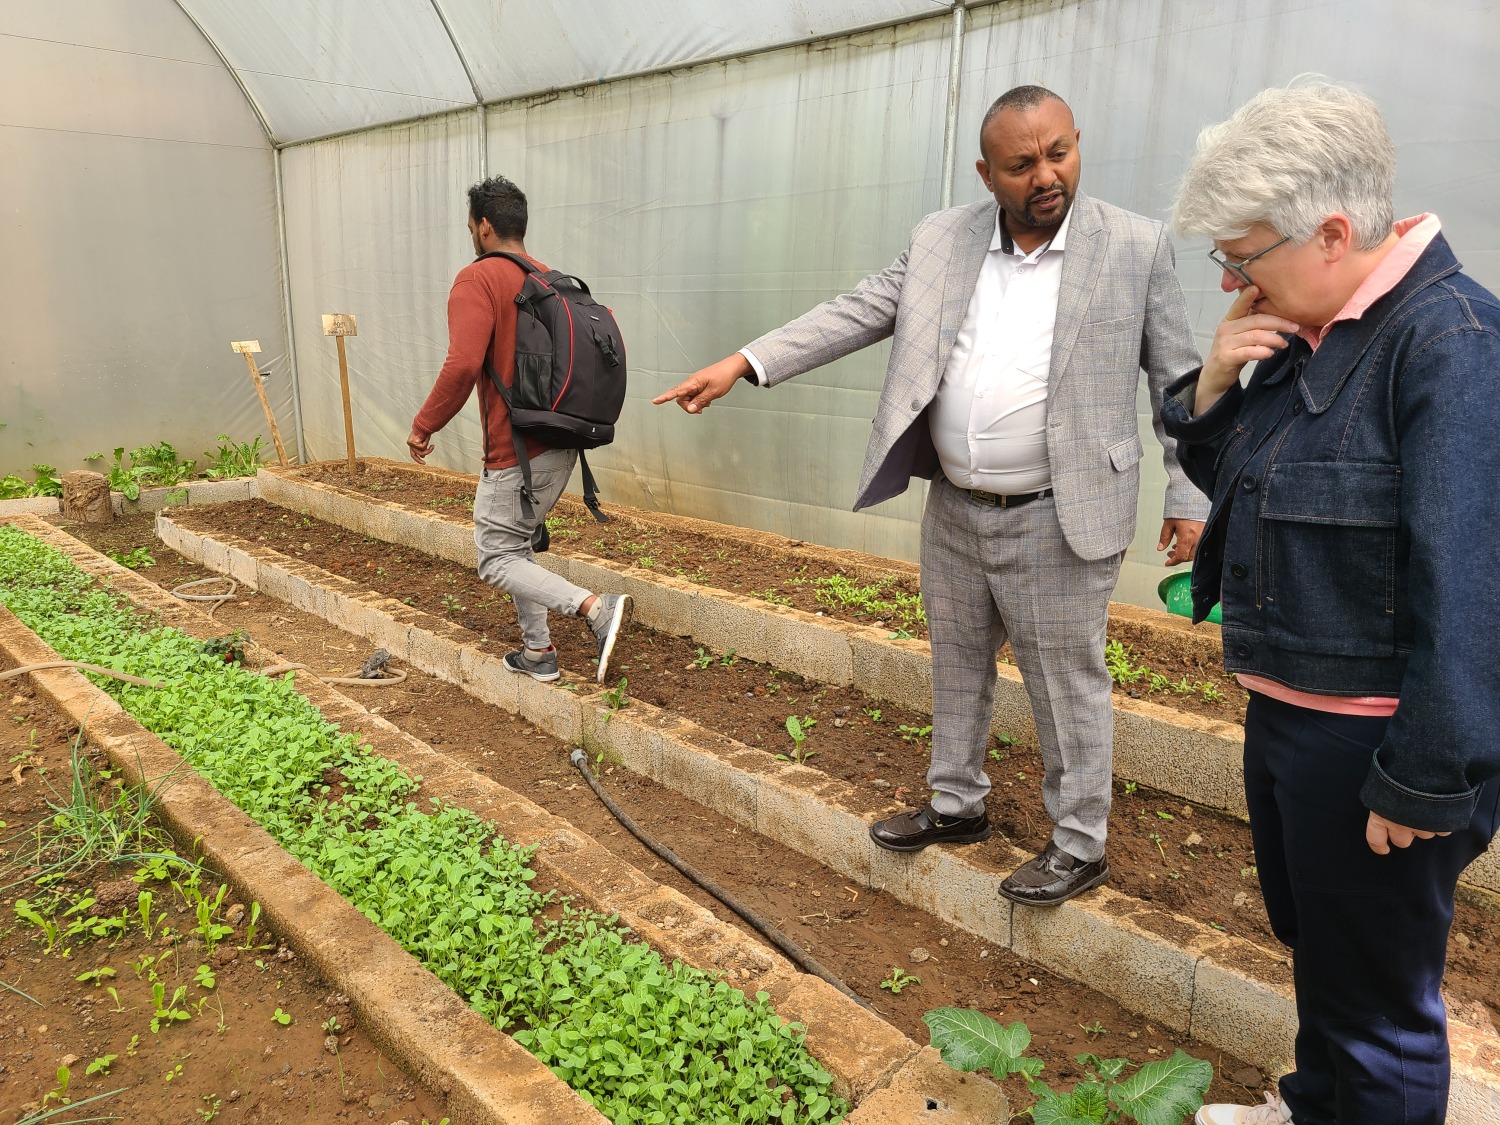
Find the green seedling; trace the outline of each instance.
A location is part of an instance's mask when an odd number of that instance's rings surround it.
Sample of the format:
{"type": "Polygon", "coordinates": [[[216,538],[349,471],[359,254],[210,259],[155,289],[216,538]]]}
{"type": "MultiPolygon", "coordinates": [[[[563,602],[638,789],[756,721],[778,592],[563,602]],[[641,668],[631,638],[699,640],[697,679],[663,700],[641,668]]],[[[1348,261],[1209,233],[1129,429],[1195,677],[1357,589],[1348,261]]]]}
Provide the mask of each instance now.
{"type": "Polygon", "coordinates": [[[108,1054],[94,1058],[86,1067],[86,1076],[92,1076],[96,1074],[108,1075],[111,1065],[119,1056],[115,1054],[108,1054]]]}
{"type": "Polygon", "coordinates": [[[326,1035],[337,1035],[343,1032],[343,1028],[337,1016],[331,1016],[320,1026],[326,1035]]]}
{"type": "Polygon", "coordinates": [[[197,1108],[196,1112],[206,1122],[212,1121],[218,1115],[223,1101],[214,1093],[209,1093],[201,1096],[200,1100],[205,1103],[203,1107],[197,1108]]]}
{"type": "Polygon", "coordinates": [[[177,1006],[186,998],[187,986],[178,986],[169,1001],[165,996],[165,984],[158,980],[152,987],[152,997],[155,1010],[150,1023],[150,1029],[155,1035],[164,1027],[169,1027],[175,1023],[191,1020],[191,1013],[177,1006]]]}
{"type": "Polygon", "coordinates": [[[139,1034],[133,1034],[126,1048],[126,1053],[128,1057],[136,1057],[137,1052],[140,1042],[140,1038],[139,1034]]]}
{"type": "Polygon", "coordinates": [[[902,724],[898,726],[898,733],[903,741],[910,743],[916,743],[930,740],[933,728],[930,724],[923,726],[915,726],[902,724]]]}
{"type": "Polygon", "coordinates": [[[879,987],[889,991],[894,995],[899,995],[905,988],[921,984],[921,977],[909,974],[899,967],[893,966],[887,978],[881,981],[879,987]]]}
{"type": "Polygon", "coordinates": [[[183,1075],[183,1064],[180,1061],[165,1073],[163,1080],[164,1084],[169,1084],[183,1075]]]}
{"type": "Polygon", "coordinates": [[[253,901],[250,905],[246,928],[245,943],[239,948],[247,952],[253,948],[256,934],[258,921],[262,911],[259,903],[253,901]]]}
{"type": "Polygon", "coordinates": [[[129,569],[135,570],[155,566],[155,560],[146,547],[140,547],[127,551],[107,551],[108,556],[116,562],[129,569]]]}
{"type": "Polygon", "coordinates": [[[615,713],[629,706],[629,700],[627,696],[628,679],[622,676],[614,688],[605,690],[602,694],[602,698],[609,712],[605,718],[606,722],[615,713]]]}
{"type": "Polygon", "coordinates": [[[805,744],[811,729],[817,724],[817,720],[808,716],[799,718],[792,714],[785,721],[785,729],[793,741],[793,752],[789,755],[777,753],[776,758],[793,761],[803,765],[815,755],[814,751],[806,749],[805,744]]]}
{"type": "Polygon", "coordinates": [[[292,1016],[288,1013],[284,1011],[278,1006],[272,1016],[273,1021],[282,1026],[288,1026],[292,1021],[292,1016]]]}
{"type": "Polygon", "coordinates": [[[207,990],[213,990],[216,985],[216,974],[209,964],[200,964],[195,971],[194,982],[198,987],[207,990]]]}
{"type": "Polygon", "coordinates": [[[117,1013],[121,1013],[127,1010],[122,1004],[118,992],[113,986],[109,986],[106,990],[113,1001],[115,1006],[110,1011],[117,1013]]]}
{"type": "Polygon", "coordinates": [[[68,1105],[71,1101],[67,1094],[71,1078],[71,1069],[66,1066],[60,1066],[56,1072],[56,1086],[44,1095],[41,1103],[44,1109],[51,1101],[56,1101],[61,1105],[68,1105]]]}
{"type": "Polygon", "coordinates": [[[96,987],[102,984],[105,979],[113,978],[116,974],[116,970],[106,965],[98,968],[80,973],[74,980],[84,983],[90,983],[96,987]]]}
{"type": "Polygon", "coordinates": [[[1164,850],[1162,837],[1158,833],[1153,833],[1148,836],[1157,846],[1162,859],[1165,864],[1166,858],[1164,850]]]}
{"type": "Polygon", "coordinates": [[[883,711],[879,708],[864,708],[863,712],[872,722],[878,724],[882,721],[883,711]]]}
{"type": "Polygon", "coordinates": [[[1085,1032],[1088,1037],[1092,1039],[1097,1039],[1107,1034],[1107,1028],[1103,1025],[1101,1020],[1095,1019],[1092,1023],[1080,1026],[1085,1032]]]}
{"type": "Polygon", "coordinates": [[[1136,794],[1138,790],[1138,786],[1136,782],[1132,781],[1124,781],[1124,794],[1127,796],[1132,796],[1136,794]]]}

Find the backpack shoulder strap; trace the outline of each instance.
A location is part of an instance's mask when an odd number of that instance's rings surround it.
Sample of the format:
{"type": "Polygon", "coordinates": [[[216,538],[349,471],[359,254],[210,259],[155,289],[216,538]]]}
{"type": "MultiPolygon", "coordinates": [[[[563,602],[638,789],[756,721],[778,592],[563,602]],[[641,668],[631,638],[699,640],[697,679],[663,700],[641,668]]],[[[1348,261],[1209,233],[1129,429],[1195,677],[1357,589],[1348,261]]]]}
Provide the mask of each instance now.
{"type": "Polygon", "coordinates": [[[508,260],[518,266],[528,275],[537,275],[541,273],[533,263],[523,256],[509,252],[501,251],[490,251],[476,257],[476,262],[492,258],[499,258],[508,260]]]}

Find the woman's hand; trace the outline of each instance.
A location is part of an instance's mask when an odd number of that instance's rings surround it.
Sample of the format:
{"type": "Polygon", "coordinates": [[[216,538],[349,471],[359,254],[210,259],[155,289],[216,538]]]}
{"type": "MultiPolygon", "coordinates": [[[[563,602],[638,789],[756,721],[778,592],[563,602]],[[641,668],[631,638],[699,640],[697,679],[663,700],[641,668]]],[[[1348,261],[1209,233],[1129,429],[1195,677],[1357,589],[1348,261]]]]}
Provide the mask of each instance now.
{"type": "Polygon", "coordinates": [[[1240,292],[1217,329],[1206,361],[1199,375],[1193,413],[1198,416],[1211,408],[1238,380],[1243,367],[1249,362],[1268,359],[1289,343],[1281,333],[1296,333],[1300,326],[1276,315],[1251,313],[1251,307],[1261,294],[1257,286],[1248,286],[1240,292]]]}

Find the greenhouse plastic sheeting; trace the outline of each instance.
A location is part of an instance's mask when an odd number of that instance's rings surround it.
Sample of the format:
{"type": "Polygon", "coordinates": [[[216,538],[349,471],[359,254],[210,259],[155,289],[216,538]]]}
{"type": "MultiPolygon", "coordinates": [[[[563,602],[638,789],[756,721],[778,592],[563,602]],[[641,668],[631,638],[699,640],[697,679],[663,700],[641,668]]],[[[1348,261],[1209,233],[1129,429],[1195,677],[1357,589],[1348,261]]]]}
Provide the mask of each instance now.
{"type": "Polygon", "coordinates": [[[754,5],[702,0],[446,0],[182,0],[240,75],[279,144],[400,120],[482,101],[497,101],[671,65],[684,65],[940,11],[947,6],[931,0],[762,0],[754,5]]]}
{"type": "MultiPolygon", "coordinates": [[[[616,308],[630,349],[632,389],[617,443],[592,457],[608,499],[751,525],[826,543],[914,558],[923,487],[863,514],[849,512],[886,353],[876,347],[769,392],[743,387],[699,419],[647,401],[683,376],[889,263],[903,248],[912,223],[938,205],[951,21],[945,15],[911,25],[489,109],[488,168],[514,176],[532,197],[531,249],[550,264],[578,272],[616,308]]],[[[1006,4],[973,9],[964,46],[955,203],[983,197],[973,166],[979,118],[992,97],[1020,81],[1047,83],[1071,100],[1083,132],[1084,188],[1110,201],[1162,219],[1197,132],[1263,87],[1314,69],[1362,83],[1383,104],[1400,149],[1399,210],[1438,210],[1468,268],[1495,287],[1500,233],[1488,204],[1500,166],[1494,84],[1489,77],[1500,19],[1486,2],[1412,5],[1391,0],[1343,0],[1315,5],[1285,0],[1249,9],[1162,0],[1095,0],[1086,3],[1006,4]],[[1436,89],[1427,76],[1440,65],[1446,81],[1436,89]]],[[[468,115],[446,126],[454,159],[472,161],[448,178],[395,161],[393,174],[358,188],[387,193],[393,227],[446,226],[447,276],[434,255],[414,282],[334,284],[339,259],[326,248],[309,260],[293,250],[293,275],[320,289],[323,306],[374,288],[371,324],[394,315],[413,327],[368,354],[383,380],[371,394],[388,416],[369,419],[385,452],[399,456],[411,412],[441,361],[446,278],[467,259],[461,187],[477,175],[477,155],[466,156],[468,115]]],[[[1128,554],[1120,596],[1153,604],[1164,470],[1141,391],[1141,426],[1147,450],[1137,539],[1128,554]]],[[[327,160],[364,167],[414,143],[410,130],[382,131],[287,151],[288,170],[322,150],[327,160]]],[[[1203,344],[1225,305],[1201,245],[1182,246],[1178,267],[1203,344]]],[[[326,225],[342,206],[368,223],[375,215],[334,198],[352,189],[325,176],[312,194],[288,186],[288,215],[319,211],[320,238],[350,240],[326,225]]],[[[457,433],[439,438],[442,462],[472,469],[478,456],[472,405],[457,433]]],[[[336,455],[336,422],[318,407],[316,453],[336,455]]],[[[299,326],[299,356],[309,343],[299,326]]]]}
{"type": "Polygon", "coordinates": [[[46,460],[66,472],[95,452],[168,440],[189,459],[198,457],[222,430],[243,441],[267,431],[241,359],[230,350],[230,340],[258,338],[264,350],[259,357],[290,444],[294,426],[281,301],[272,151],[250,108],[204,39],[171,0],[28,0],[0,6],[0,391],[0,475],[46,460]]]}
{"type": "MultiPolygon", "coordinates": [[[[464,192],[477,176],[477,122],[472,114],[438,118],[283,151],[288,247],[305,438],[311,457],[342,457],[345,447],[336,340],[322,335],[322,313],[354,313],[359,334],[346,340],[356,447],[361,452],[404,457],[410,423],[442,363],[447,347],[446,299],[454,273],[473,257],[464,192]]],[[[439,437],[442,462],[477,471],[479,431],[476,407],[472,406],[439,437]]]]}

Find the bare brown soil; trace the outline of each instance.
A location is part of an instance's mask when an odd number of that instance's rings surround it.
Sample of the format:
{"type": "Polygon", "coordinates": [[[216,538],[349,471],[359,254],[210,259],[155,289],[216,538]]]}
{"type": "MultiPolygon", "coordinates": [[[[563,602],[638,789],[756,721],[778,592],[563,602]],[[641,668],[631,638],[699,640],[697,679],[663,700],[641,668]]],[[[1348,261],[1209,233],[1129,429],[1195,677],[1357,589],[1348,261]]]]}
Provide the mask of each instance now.
{"type": "MultiPolygon", "coordinates": [[[[67,1095],[76,1103],[99,1093],[120,1092],[61,1117],[137,1122],[215,1122],[440,1121],[441,1105],[380,1052],[360,1029],[346,1001],[318,980],[263,927],[248,950],[245,922],[209,957],[192,931],[194,919],[174,893],[157,883],[157,900],[174,902],[167,924],[189,933],[175,942],[147,941],[138,925],[117,941],[98,940],[46,954],[40,932],[12,913],[16,898],[37,897],[34,884],[5,888],[0,919],[0,978],[12,988],[0,989],[0,1121],[11,1122],[38,1110],[44,1098],[58,1087],[58,1066],[70,1067],[67,1095]],[[162,977],[168,997],[183,984],[191,1020],[151,1033],[153,969],[162,977]],[[216,977],[212,991],[193,983],[198,965],[210,964],[216,977]],[[336,1053],[325,1048],[325,1020],[340,1024],[336,1053]],[[95,1058],[117,1055],[106,1073],[85,1074],[95,1058]],[[81,972],[113,969],[99,985],[76,980],[81,972]],[[161,959],[138,974],[132,967],[151,955],[161,959]],[[285,1027],[272,1018],[278,1009],[292,1016],[285,1027]]],[[[21,679],[0,684],[0,750],[10,762],[0,795],[5,865],[70,785],[70,741],[77,733],[21,679]]],[[[90,888],[114,912],[135,904],[139,889],[126,869],[101,869],[64,887],[72,897],[90,888]]],[[[109,765],[101,753],[89,753],[95,769],[109,765]]]]}
{"type": "MultiPolygon", "coordinates": [[[[703,523],[616,505],[607,506],[610,523],[598,523],[578,499],[566,494],[548,519],[554,551],[564,554],[585,554],[819,614],[926,637],[926,628],[909,612],[860,611],[821,588],[818,581],[841,576],[863,587],[880,587],[874,596],[894,606],[898,597],[920,597],[919,571],[914,564],[782,541],[762,533],[706,533],[703,523]]],[[[1174,687],[1152,692],[1145,681],[1115,691],[1195,714],[1242,724],[1247,694],[1223,669],[1221,653],[1213,642],[1191,633],[1179,639],[1134,623],[1112,620],[1107,634],[1127,647],[1132,662],[1164,676],[1174,687]],[[1206,682],[1223,698],[1207,698],[1199,686],[1206,682]]],[[[352,479],[342,462],[324,462],[297,469],[291,475],[378,499],[464,518],[472,517],[474,479],[368,460],[352,479]]]]}
{"type": "MultiPolygon", "coordinates": [[[[784,931],[919,1044],[929,1041],[922,1013],[941,1006],[974,1007],[1004,1022],[1026,1021],[1053,1083],[1079,1077],[1073,1057],[1085,1051],[1144,1060],[1170,1054],[1177,1046],[1215,1063],[1217,1074],[1210,1098],[1242,1102],[1265,1081],[1261,1071],[1206,1045],[1157,1027],[1096,992],[1064,980],[881,892],[854,886],[839,874],[625,769],[606,768],[604,784],[633,817],[661,841],[784,931]],[[879,986],[897,965],[922,981],[894,995],[879,986]],[[927,960],[912,961],[915,950],[927,950],[927,960]]],[[[454,686],[408,668],[409,680],[398,686],[370,689],[358,697],[369,709],[452,757],[563,817],[619,856],[739,926],[737,918],[657,858],[616,823],[568,763],[569,747],[507,712],[473,699],[454,686]]],[[[370,647],[366,641],[263,595],[244,591],[215,614],[227,631],[239,626],[288,658],[327,674],[357,668],[370,647]]],[[[149,517],[129,517],[108,527],[67,526],[67,531],[105,551],[148,546],[157,564],[138,573],[166,588],[213,573],[187,562],[154,540],[149,517]]],[[[1006,1088],[1014,1103],[1030,1104],[1023,1086],[1013,1078],[1006,1088]]],[[[194,516],[224,514],[225,508],[192,509],[194,516]]],[[[448,589],[428,576],[427,593],[448,589]]],[[[581,652],[581,640],[570,637],[569,652],[581,652]]]]}
{"type": "MultiPolygon", "coordinates": [[[[635,698],[685,715],[711,730],[767,753],[792,756],[797,750],[785,724],[796,715],[808,733],[803,749],[812,768],[916,807],[925,801],[930,717],[885,704],[850,688],[828,687],[728,653],[710,653],[687,640],[633,625],[624,634],[608,681],[617,688],[625,680],[624,704],[635,698]]],[[[1131,896],[1274,949],[1279,948],[1264,915],[1248,824],[1156,791],[1118,786],[1110,826],[1111,886],[1131,896]]],[[[486,585],[465,567],[358,535],[258,501],[181,510],[174,518],[197,530],[231,532],[289,554],[470,629],[482,649],[499,655],[520,642],[508,597],[486,585]]],[[[1032,739],[1005,746],[992,741],[986,769],[994,785],[985,805],[998,838],[980,847],[999,849],[1008,841],[1031,852],[1044,847],[1052,829],[1041,804],[1041,754],[1032,739]]],[[[1500,949],[1500,916],[1475,904],[1460,904],[1450,951],[1448,989],[1455,998],[1500,1008],[1500,990],[1489,950],[1500,949]]],[[[553,618],[553,631],[564,668],[590,674],[593,642],[581,620],[553,618]]]]}

